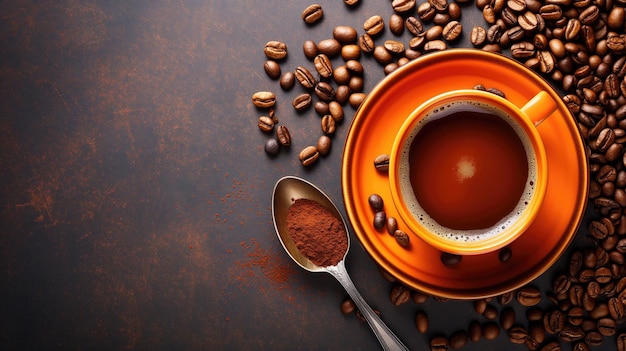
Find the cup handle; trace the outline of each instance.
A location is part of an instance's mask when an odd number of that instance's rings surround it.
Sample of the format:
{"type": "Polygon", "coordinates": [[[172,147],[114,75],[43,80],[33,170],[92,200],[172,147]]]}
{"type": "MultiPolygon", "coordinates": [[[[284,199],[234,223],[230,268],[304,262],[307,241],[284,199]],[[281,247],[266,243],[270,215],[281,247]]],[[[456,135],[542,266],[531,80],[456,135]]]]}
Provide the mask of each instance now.
{"type": "Polygon", "coordinates": [[[556,109],[556,104],[552,97],[545,91],[541,91],[528,101],[521,109],[524,114],[529,118],[536,127],[538,126],[553,113],[556,109]]]}

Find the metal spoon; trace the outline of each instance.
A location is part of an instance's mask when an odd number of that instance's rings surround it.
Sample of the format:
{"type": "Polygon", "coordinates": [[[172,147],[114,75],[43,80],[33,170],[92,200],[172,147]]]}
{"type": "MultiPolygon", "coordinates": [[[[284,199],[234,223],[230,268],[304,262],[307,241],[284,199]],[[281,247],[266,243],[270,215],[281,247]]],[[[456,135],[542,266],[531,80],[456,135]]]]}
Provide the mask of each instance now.
{"type": "Polygon", "coordinates": [[[287,176],[278,180],[274,188],[272,202],[272,212],[274,225],[280,241],[291,258],[304,269],[313,272],[328,272],[338,280],[353,300],[379,340],[384,350],[409,350],[399,339],[384,323],[365,301],[356,289],[345,268],[345,258],[348,252],[350,243],[348,234],[348,248],[341,261],[336,266],[321,267],[314,264],[298,250],[288,230],[286,221],[289,207],[297,199],[303,198],[315,201],[330,210],[336,217],[341,219],[347,234],[348,229],[342,216],[329,197],[314,185],[303,179],[292,176],[287,176]]]}

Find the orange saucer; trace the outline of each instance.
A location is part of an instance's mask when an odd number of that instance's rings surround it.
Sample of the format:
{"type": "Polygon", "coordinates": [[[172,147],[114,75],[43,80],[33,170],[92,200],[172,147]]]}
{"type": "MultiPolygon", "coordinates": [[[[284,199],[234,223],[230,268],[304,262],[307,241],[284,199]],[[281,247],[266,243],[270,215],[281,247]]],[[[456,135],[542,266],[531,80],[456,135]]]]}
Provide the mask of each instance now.
{"type": "Polygon", "coordinates": [[[408,286],[437,296],[460,299],[472,299],[497,295],[524,285],[545,272],[563,253],[575,235],[586,206],[588,183],[588,170],[584,147],[574,120],[558,94],[541,78],[521,64],[504,56],[473,49],[455,49],[423,56],[392,73],[377,85],[357,111],[347,136],[342,163],[342,191],[347,214],[357,237],[365,249],[380,266],[408,286]],[[431,97],[449,90],[470,89],[478,84],[502,90],[509,101],[521,106],[540,91],[547,91],[557,103],[557,111],[539,127],[548,159],[548,183],[546,197],[537,218],[524,234],[510,245],[513,257],[504,264],[498,260],[498,251],[482,255],[464,256],[460,264],[450,268],[440,262],[440,252],[409,232],[408,225],[402,221],[393,203],[388,175],[377,171],[373,165],[374,158],[381,154],[390,154],[394,138],[408,115],[421,103],[431,97]],[[401,248],[390,234],[373,229],[373,213],[366,199],[375,192],[384,198],[386,215],[396,217],[400,228],[412,234],[410,248],[401,248]]]}

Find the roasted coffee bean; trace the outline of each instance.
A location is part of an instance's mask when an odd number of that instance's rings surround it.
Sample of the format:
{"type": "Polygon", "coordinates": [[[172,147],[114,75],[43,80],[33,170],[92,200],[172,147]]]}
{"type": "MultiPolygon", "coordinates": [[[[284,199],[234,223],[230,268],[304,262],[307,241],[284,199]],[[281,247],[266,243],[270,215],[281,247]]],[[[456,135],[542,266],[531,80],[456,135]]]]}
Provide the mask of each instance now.
{"type": "Polygon", "coordinates": [[[415,7],[416,1],[414,0],[392,0],[392,7],[395,12],[402,13],[410,11],[414,9],[415,7]]]}
{"type": "Polygon", "coordinates": [[[319,116],[323,116],[328,114],[329,112],[329,106],[327,102],[317,100],[313,105],[315,111],[319,116]]]}
{"type": "Polygon", "coordinates": [[[611,318],[602,318],[597,321],[597,329],[600,334],[607,337],[615,335],[617,326],[616,325],[616,321],[611,318]]]}
{"type": "Polygon", "coordinates": [[[410,290],[405,286],[401,284],[395,284],[392,289],[390,295],[390,299],[393,305],[398,306],[403,304],[409,301],[410,297],[410,290]]]}
{"type": "Polygon", "coordinates": [[[424,28],[422,23],[418,18],[411,16],[405,20],[405,25],[408,31],[415,36],[419,36],[423,34],[424,32],[424,28]]]}
{"type": "Polygon", "coordinates": [[[553,71],[555,67],[556,61],[553,55],[550,51],[546,50],[541,50],[537,53],[537,57],[539,61],[539,67],[541,72],[544,73],[548,74],[552,72],[553,71]]]}
{"type": "Polygon", "coordinates": [[[374,41],[373,40],[369,34],[365,33],[359,37],[358,43],[359,47],[363,52],[367,53],[371,53],[374,51],[375,45],[374,41]]]}
{"type": "Polygon", "coordinates": [[[538,20],[536,14],[530,11],[526,11],[519,15],[518,18],[518,24],[525,30],[531,32],[535,30],[537,28],[538,24],[538,20]]]}
{"type": "Polygon", "coordinates": [[[468,338],[468,333],[464,330],[460,330],[458,331],[453,333],[450,337],[449,344],[451,349],[462,349],[467,344],[469,337],[468,338]]]}
{"type": "Polygon", "coordinates": [[[491,25],[495,24],[497,15],[496,12],[491,4],[486,4],[488,5],[484,6],[482,10],[483,18],[487,23],[491,25]]]}
{"type": "Polygon", "coordinates": [[[410,239],[407,233],[399,229],[394,231],[394,236],[398,244],[403,247],[408,247],[410,243],[410,239]]]}
{"type": "Polygon", "coordinates": [[[582,299],[585,292],[583,287],[579,285],[573,285],[570,287],[569,294],[569,300],[573,306],[581,306],[582,304],[582,299]]]}
{"type": "Polygon", "coordinates": [[[357,109],[358,109],[361,104],[362,104],[366,97],[366,93],[354,93],[349,96],[349,103],[352,108],[357,109]]]}
{"type": "Polygon", "coordinates": [[[373,55],[374,59],[380,64],[382,65],[386,65],[392,62],[393,58],[392,56],[387,49],[383,46],[379,46],[374,47],[373,55]]]}
{"type": "Polygon", "coordinates": [[[331,116],[335,121],[336,122],[340,122],[342,121],[344,117],[344,113],[343,108],[339,102],[335,101],[330,101],[329,104],[329,112],[331,116]]]}
{"type": "Polygon", "coordinates": [[[326,55],[331,58],[339,55],[341,51],[341,43],[337,40],[333,38],[325,39],[317,43],[318,52],[326,55]]]}
{"type": "Polygon", "coordinates": [[[356,29],[350,26],[342,25],[333,28],[333,38],[343,44],[350,44],[356,42],[358,35],[356,29]]]}
{"type": "Polygon", "coordinates": [[[599,332],[595,331],[590,331],[592,332],[587,333],[584,338],[585,342],[590,346],[595,347],[600,346],[603,342],[604,338],[603,337],[599,332]]]}
{"type": "Polygon", "coordinates": [[[454,266],[460,263],[462,259],[462,256],[454,254],[443,252],[442,253],[440,257],[441,261],[444,265],[445,265],[449,267],[454,266]]]}
{"type": "Polygon", "coordinates": [[[561,7],[555,4],[549,4],[545,5],[540,8],[539,13],[542,18],[546,20],[553,21],[560,19],[562,15],[562,11],[561,7]]]}
{"type": "Polygon", "coordinates": [[[566,324],[563,328],[558,334],[559,337],[562,341],[571,342],[583,339],[585,335],[585,333],[582,329],[582,328],[578,326],[574,326],[570,324],[566,324]]]}
{"type": "Polygon", "coordinates": [[[598,303],[595,308],[591,311],[589,312],[589,316],[593,319],[598,319],[609,316],[609,308],[607,303],[598,303]]]}
{"type": "Polygon", "coordinates": [[[568,323],[576,326],[580,326],[581,325],[583,321],[583,317],[585,313],[582,307],[572,307],[567,313],[567,319],[568,323]]]}
{"type": "Polygon", "coordinates": [[[374,160],[374,165],[376,169],[377,170],[383,172],[387,172],[389,168],[390,156],[387,154],[382,154],[377,156],[374,160]]]}
{"type": "Polygon", "coordinates": [[[394,40],[386,40],[384,43],[384,47],[392,54],[398,55],[404,53],[405,49],[404,44],[398,41],[394,40]]]}
{"type": "Polygon", "coordinates": [[[481,325],[478,321],[474,320],[472,321],[471,321],[468,327],[468,336],[469,340],[473,342],[477,342],[481,340],[482,334],[482,330],[481,325]]]}
{"type": "Polygon", "coordinates": [[[537,287],[531,286],[524,286],[518,290],[516,294],[516,298],[519,303],[524,306],[531,306],[535,305],[539,303],[541,299],[541,293],[537,287]]]}
{"type": "Polygon", "coordinates": [[[264,64],[264,69],[267,75],[272,79],[277,79],[280,77],[281,73],[281,69],[279,65],[276,61],[272,60],[266,60],[264,64]]]}
{"type": "Polygon", "coordinates": [[[582,25],[592,25],[597,21],[600,16],[600,10],[597,6],[593,5],[591,5],[580,12],[580,13],[578,18],[582,25]]]}
{"type": "Polygon", "coordinates": [[[561,351],[561,349],[560,344],[556,341],[552,341],[542,346],[540,350],[543,351],[561,351]]]}
{"type": "Polygon", "coordinates": [[[503,263],[508,262],[512,256],[512,251],[509,247],[505,247],[499,251],[498,256],[499,261],[503,263]]]}
{"type": "Polygon", "coordinates": [[[483,44],[486,40],[487,33],[486,31],[483,27],[477,26],[473,26],[470,35],[470,42],[475,46],[479,46],[483,44]]]}
{"type": "Polygon", "coordinates": [[[259,91],[261,92],[257,92],[252,95],[252,101],[255,106],[261,108],[269,108],[274,106],[276,102],[276,97],[274,93],[266,91],[259,91]]]}
{"type": "Polygon", "coordinates": [[[524,344],[528,336],[528,332],[527,331],[524,327],[517,325],[518,326],[514,326],[508,330],[509,340],[513,343],[518,344],[524,344]]]}
{"type": "Polygon", "coordinates": [[[382,32],[384,28],[384,22],[383,18],[379,15],[374,15],[369,18],[364,22],[363,27],[366,33],[372,36],[376,35],[382,32]]]}
{"type": "Polygon", "coordinates": [[[538,307],[532,307],[526,310],[526,318],[530,321],[542,321],[544,313],[542,309],[538,307]]]}
{"type": "Polygon", "coordinates": [[[443,27],[439,25],[435,25],[431,27],[425,32],[425,37],[427,41],[430,41],[438,39],[441,37],[443,31],[443,27]]]}
{"type": "Polygon", "coordinates": [[[502,310],[500,314],[500,325],[504,330],[508,330],[512,328],[515,322],[515,311],[512,307],[507,307],[502,310]]]}
{"type": "Polygon", "coordinates": [[[485,311],[487,307],[488,303],[485,299],[481,299],[479,300],[475,300],[473,304],[475,312],[478,314],[482,315],[485,311]]]}
{"type": "Polygon", "coordinates": [[[301,93],[294,98],[292,102],[292,106],[298,111],[302,111],[310,107],[312,103],[312,98],[310,94],[306,93],[301,93]]]}
{"type": "Polygon", "coordinates": [[[318,22],[322,19],[324,14],[322,6],[318,4],[312,4],[304,9],[301,15],[302,20],[306,23],[309,24],[314,24],[318,22]]]}
{"type": "Polygon", "coordinates": [[[333,119],[331,115],[327,114],[322,117],[321,122],[321,128],[323,133],[327,135],[331,135],[335,133],[336,129],[336,123],[334,119],[333,119]]]}
{"type": "Polygon", "coordinates": [[[462,31],[462,25],[460,22],[456,21],[449,21],[444,27],[442,33],[443,38],[447,41],[451,42],[456,40],[461,37],[462,31]]]}
{"type": "Polygon", "coordinates": [[[590,281],[587,285],[586,290],[586,294],[592,298],[593,299],[597,298],[600,294],[601,293],[601,289],[600,284],[596,281],[590,281]]]}
{"type": "Polygon", "coordinates": [[[496,323],[492,322],[487,322],[482,325],[482,336],[487,340],[492,340],[496,339],[499,335],[500,331],[500,327],[496,323]]]}
{"type": "Polygon", "coordinates": [[[287,147],[291,145],[291,137],[289,131],[287,127],[283,125],[279,125],[276,129],[276,136],[279,142],[282,146],[287,147]]]}
{"type": "Polygon", "coordinates": [[[624,26],[626,15],[626,10],[622,7],[615,6],[609,13],[606,23],[609,28],[615,30],[619,30],[624,28],[624,26]]]}
{"type": "Polygon", "coordinates": [[[331,139],[327,135],[323,135],[319,137],[317,144],[317,149],[320,155],[322,156],[326,156],[330,152],[331,146],[331,139]]]}
{"type": "Polygon", "coordinates": [[[532,322],[532,320],[529,324],[528,331],[528,337],[533,339],[535,341],[540,344],[544,342],[545,340],[545,330],[542,322],[536,321],[532,322]]]}
{"type": "Polygon", "coordinates": [[[303,52],[306,58],[313,60],[318,54],[318,49],[317,45],[314,41],[310,40],[305,40],[303,44],[303,52]]]}
{"type": "Polygon", "coordinates": [[[512,291],[508,292],[506,292],[502,294],[498,295],[497,300],[500,305],[506,305],[512,302],[514,298],[514,292],[512,291]]]}
{"type": "Polygon", "coordinates": [[[360,48],[358,45],[354,44],[346,44],[348,45],[344,45],[341,49],[341,56],[345,61],[352,60],[357,60],[360,58],[361,52],[360,48]]]}
{"type": "Polygon", "coordinates": [[[590,351],[590,349],[588,345],[585,342],[579,341],[572,346],[572,351],[590,351]]]}
{"type": "Polygon", "coordinates": [[[345,65],[343,65],[334,69],[333,74],[333,78],[337,84],[342,85],[347,85],[349,82],[351,77],[350,73],[345,65]]]}
{"type": "Polygon", "coordinates": [[[289,71],[284,73],[280,79],[279,84],[282,89],[286,91],[291,90],[293,87],[295,83],[295,77],[293,72],[289,71]]]}
{"type": "Polygon", "coordinates": [[[316,83],[316,80],[312,73],[305,67],[303,66],[298,66],[295,70],[295,76],[298,82],[305,88],[310,89],[314,87],[316,83]]]}
{"type": "Polygon", "coordinates": [[[375,212],[382,211],[384,207],[384,203],[383,199],[380,195],[376,194],[371,194],[368,198],[368,202],[370,206],[375,212]]]}
{"type": "Polygon", "coordinates": [[[442,51],[447,49],[447,45],[444,41],[440,40],[431,40],[433,41],[428,41],[424,46],[424,50],[427,52],[442,51]]]}
{"type": "Polygon", "coordinates": [[[351,314],[352,313],[356,310],[356,306],[353,300],[349,298],[346,298],[341,304],[340,309],[341,307],[341,312],[345,315],[351,314]]]}
{"type": "MultiPolygon", "coordinates": [[[[409,42],[409,47],[416,50],[422,48],[426,42],[427,40],[424,35],[420,36],[417,36],[412,38],[409,42]]],[[[406,50],[405,53],[406,55],[406,50]]]]}
{"type": "Polygon", "coordinates": [[[418,4],[417,12],[419,19],[426,22],[432,21],[432,20],[436,14],[436,11],[433,5],[429,2],[424,2],[419,5],[418,4]]]}
{"type": "Polygon", "coordinates": [[[612,280],[612,277],[610,269],[606,267],[599,267],[595,272],[595,279],[598,283],[602,284],[606,284],[612,280]]]}
{"type": "Polygon", "coordinates": [[[319,153],[316,147],[314,146],[307,146],[300,152],[299,156],[299,160],[300,160],[302,165],[305,166],[309,166],[313,164],[317,161],[319,157],[319,153]]]}
{"type": "Polygon", "coordinates": [[[614,320],[620,320],[625,317],[624,316],[624,306],[620,300],[614,297],[608,300],[607,304],[609,312],[609,313],[614,320]]]}
{"type": "MultiPolygon", "coordinates": [[[[315,86],[314,90],[316,95],[320,100],[328,102],[329,101],[333,100],[335,96],[335,91],[333,87],[328,83],[324,81],[319,81],[315,86]]],[[[329,106],[330,108],[330,104],[329,102],[329,106]]]]}
{"type": "Polygon", "coordinates": [[[314,59],[314,65],[316,69],[320,76],[326,78],[330,77],[333,73],[333,67],[331,62],[327,55],[323,54],[318,54],[314,59]]]}
{"type": "Polygon", "coordinates": [[[571,283],[571,281],[569,277],[564,274],[559,274],[553,281],[552,288],[554,293],[558,295],[566,293],[570,287],[571,283]]]}
{"type": "Polygon", "coordinates": [[[416,326],[417,330],[422,334],[425,334],[428,330],[429,324],[429,320],[427,314],[423,311],[418,311],[416,315],[416,326]]]}
{"type": "Polygon", "coordinates": [[[285,43],[278,41],[270,41],[265,44],[264,51],[265,55],[270,59],[275,60],[280,60],[284,59],[287,55],[288,51],[287,50],[287,46],[285,43]]]}
{"type": "Polygon", "coordinates": [[[430,350],[433,351],[447,351],[449,347],[449,345],[448,341],[445,337],[441,336],[436,336],[430,340],[430,350]]]}
{"type": "Polygon", "coordinates": [[[616,345],[617,351],[626,351],[626,333],[622,333],[618,335],[616,339],[616,345]]]}
{"type": "Polygon", "coordinates": [[[548,312],[544,315],[543,320],[544,327],[547,333],[551,334],[555,334],[561,331],[565,324],[565,317],[561,311],[557,310],[553,310],[548,312]]]}
{"type": "Polygon", "coordinates": [[[398,223],[395,217],[391,216],[388,216],[386,220],[386,227],[387,231],[390,235],[394,235],[394,234],[398,228],[398,223]]]}
{"type": "Polygon", "coordinates": [[[260,130],[264,132],[268,132],[272,131],[274,127],[274,123],[273,119],[267,116],[260,116],[258,122],[258,126],[260,130]]]}
{"type": "Polygon", "coordinates": [[[404,30],[404,18],[396,13],[395,13],[390,16],[390,17],[388,26],[390,30],[394,35],[398,36],[402,34],[404,30]]]}

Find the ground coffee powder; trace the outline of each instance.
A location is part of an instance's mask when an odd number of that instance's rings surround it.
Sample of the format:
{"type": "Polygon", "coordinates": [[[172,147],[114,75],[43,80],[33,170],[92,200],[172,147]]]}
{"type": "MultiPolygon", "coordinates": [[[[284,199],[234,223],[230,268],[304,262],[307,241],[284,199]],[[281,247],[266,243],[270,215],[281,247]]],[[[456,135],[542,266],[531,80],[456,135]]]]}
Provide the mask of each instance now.
{"type": "Polygon", "coordinates": [[[289,207],[287,218],[287,224],[289,232],[295,243],[298,250],[315,264],[322,267],[337,265],[342,259],[348,248],[348,240],[346,231],[342,221],[338,218],[334,216],[332,212],[317,202],[307,199],[298,199],[289,207]]]}

